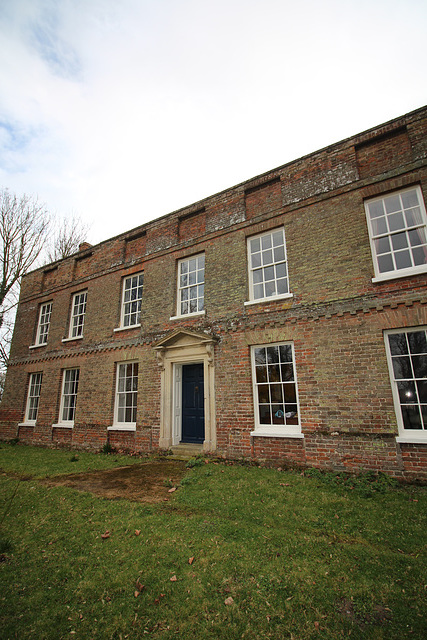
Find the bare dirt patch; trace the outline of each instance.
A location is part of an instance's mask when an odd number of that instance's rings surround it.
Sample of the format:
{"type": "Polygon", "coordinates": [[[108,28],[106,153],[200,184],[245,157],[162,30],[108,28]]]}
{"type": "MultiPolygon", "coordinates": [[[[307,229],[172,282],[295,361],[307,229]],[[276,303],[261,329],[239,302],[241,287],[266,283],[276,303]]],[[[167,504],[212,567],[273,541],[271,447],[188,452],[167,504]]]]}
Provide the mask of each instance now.
{"type": "Polygon", "coordinates": [[[92,493],[110,499],[118,499],[122,498],[138,502],[151,503],[162,501],[170,497],[169,489],[177,486],[186,471],[186,461],[176,460],[156,460],[108,470],[100,470],[52,477],[42,481],[44,485],[51,486],[64,486],[92,493]]]}

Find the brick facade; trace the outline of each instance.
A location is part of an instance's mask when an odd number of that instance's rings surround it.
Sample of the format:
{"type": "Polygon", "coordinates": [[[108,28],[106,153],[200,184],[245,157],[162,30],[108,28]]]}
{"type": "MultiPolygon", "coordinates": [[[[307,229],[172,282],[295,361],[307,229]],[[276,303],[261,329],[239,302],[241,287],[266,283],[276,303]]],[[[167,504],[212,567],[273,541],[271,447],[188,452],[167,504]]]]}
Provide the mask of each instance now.
{"type": "MultiPolygon", "coordinates": [[[[380,470],[402,478],[427,480],[427,430],[421,429],[418,437],[406,438],[394,400],[385,344],[388,330],[426,327],[427,271],[424,267],[375,279],[364,201],[417,186],[427,201],[427,111],[426,107],[314,153],[95,246],[84,245],[76,255],[34,271],[23,278],[5,390],[0,410],[0,436],[47,446],[67,446],[99,450],[108,442],[113,446],[143,453],[178,444],[184,431],[179,372],[193,362],[203,363],[204,381],[205,450],[228,456],[349,471],[380,470]],[[298,387],[298,426],[293,418],[278,427],[257,425],[258,403],[254,397],[251,353],[256,346],[292,344],[298,387]],[[248,273],[248,239],[284,228],[290,293],[253,301],[248,273]],[[177,287],[179,261],[202,254],[205,258],[203,313],[180,315],[177,287]],[[117,423],[117,363],[138,362],[136,422],[117,423]],[[144,272],[144,280],[139,327],[120,326],[124,279],[144,272]],[[68,369],[80,370],[74,422],[61,423],[63,372],[68,369]],[[88,291],[83,337],[68,339],[74,293],[88,291]],[[36,421],[27,419],[26,411],[31,374],[43,373],[36,421]],[[47,344],[35,345],[41,304],[53,302],[47,344]]],[[[271,402],[273,414],[284,420],[283,411],[271,402]]]]}

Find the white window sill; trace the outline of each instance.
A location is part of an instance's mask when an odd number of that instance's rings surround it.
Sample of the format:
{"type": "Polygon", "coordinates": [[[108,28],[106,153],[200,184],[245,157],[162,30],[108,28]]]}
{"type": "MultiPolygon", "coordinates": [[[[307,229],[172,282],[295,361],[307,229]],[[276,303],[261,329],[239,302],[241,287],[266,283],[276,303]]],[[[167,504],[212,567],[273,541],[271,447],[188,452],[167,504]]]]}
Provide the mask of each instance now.
{"type": "Polygon", "coordinates": [[[395,271],[387,272],[372,278],[372,282],[375,283],[382,282],[390,280],[419,275],[427,272],[427,265],[423,265],[416,268],[407,269],[403,269],[395,271]]]}
{"type": "Polygon", "coordinates": [[[417,444],[423,444],[427,445],[427,437],[421,438],[423,437],[411,436],[398,436],[400,437],[396,437],[396,442],[400,443],[417,444]]]}
{"type": "Polygon", "coordinates": [[[181,319],[185,319],[189,317],[202,316],[206,314],[206,311],[204,310],[196,312],[180,315],[170,317],[170,321],[181,319]]]}
{"type": "Polygon", "coordinates": [[[73,429],[74,425],[74,423],[58,423],[56,424],[52,424],[52,428],[58,428],[73,429]]]}
{"type": "Polygon", "coordinates": [[[28,422],[18,423],[18,427],[32,426],[32,427],[36,425],[36,421],[31,421],[33,422],[28,422]]]}
{"type": "Polygon", "coordinates": [[[283,438],[304,439],[304,435],[300,432],[286,432],[281,429],[275,431],[272,429],[278,429],[275,427],[271,429],[266,428],[262,429],[261,428],[251,432],[249,436],[258,437],[268,437],[283,438]]]}
{"type": "Polygon", "coordinates": [[[123,327],[114,328],[114,330],[112,331],[117,332],[124,331],[141,327],[141,326],[140,322],[139,324],[131,325],[123,327]]]}
{"type": "Polygon", "coordinates": [[[78,336],[65,338],[62,339],[62,343],[64,343],[77,340],[83,339],[83,335],[78,336]]]}
{"type": "Polygon", "coordinates": [[[124,431],[136,431],[136,424],[134,423],[130,423],[127,425],[122,424],[109,426],[108,425],[107,430],[124,431]]]}
{"type": "Polygon", "coordinates": [[[47,346],[47,342],[45,343],[43,343],[34,345],[30,345],[29,348],[30,349],[34,349],[47,346]]]}
{"type": "Polygon", "coordinates": [[[244,306],[247,306],[262,303],[267,303],[272,301],[276,301],[281,300],[294,298],[292,293],[288,293],[280,296],[273,296],[265,298],[253,300],[251,300],[244,302],[244,306]]]}

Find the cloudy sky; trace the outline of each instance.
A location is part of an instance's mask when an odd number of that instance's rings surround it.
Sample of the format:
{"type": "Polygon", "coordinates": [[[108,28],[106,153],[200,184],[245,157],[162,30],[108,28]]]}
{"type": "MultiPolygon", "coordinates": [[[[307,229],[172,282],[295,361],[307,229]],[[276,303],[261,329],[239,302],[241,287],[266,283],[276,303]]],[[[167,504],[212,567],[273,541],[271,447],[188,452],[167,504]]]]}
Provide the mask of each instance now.
{"type": "Polygon", "coordinates": [[[0,185],[16,193],[35,194],[55,215],[78,215],[91,226],[88,240],[96,243],[332,143],[427,104],[426,60],[427,2],[417,0],[0,0],[0,185]]]}

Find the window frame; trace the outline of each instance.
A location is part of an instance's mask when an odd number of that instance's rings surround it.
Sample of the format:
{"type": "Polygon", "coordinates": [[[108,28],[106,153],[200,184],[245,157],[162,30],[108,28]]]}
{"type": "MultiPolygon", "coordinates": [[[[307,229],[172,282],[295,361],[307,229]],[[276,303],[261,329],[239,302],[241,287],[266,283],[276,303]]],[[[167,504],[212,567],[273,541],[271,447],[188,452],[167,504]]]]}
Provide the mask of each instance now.
{"type": "MultiPolygon", "coordinates": [[[[295,350],[293,341],[283,341],[279,342],[253,345],[250,348],[251,371],[253,394],[254,422],[255,426],[250,435],[253,436],[276,437],[304,438],[301,427],[301,418],[297,377],[295,357],[295,350]],[[293,383],[295,387],[295,402],[289,403],[288,404],[296,405],[297,411],[297,424],[263,424],[260,420],[259,409],[260,404],[259,401],[258,388],[259,384],[257,380],[256,372],[255,351],[261,348],[287,347],[291,347],[293,373],[293,380],[288,381],[293,383]]],[[[270,399],[269,405],[278,404],[278,402],[274,403],[269,395],[270,399]]],[[[286,381],[281,380],[278,384],[287,384],[286,381]]],[[[270,382],[264,382],[268,385],[270,395],[270,382]]],[[[286,423],[286,413],[283,417],[286,423]]],[[[289,362],[282,362],[282,364],[289,364],[289,362]]],[[[285,406],[286,403],[282,401],[285,406]]]]}
{"type": "MultiPolygon", "coordinates": [[[[249,300],[244,303],[248,305],[292,298],[293,296],[290,290],[289,272],[286,243],[286,236],[284,226],[280,226],[272,229],[255,235],[247,236],[247,256],[248,284],[249,300]],[[274,260],[268,263],[259,265],[252,267],[252,259],[253,253],[259,253],[251,251],[251,243],[259,239],[261,244],[264,237],[271,236],[271,246],[274,250],[273,241],[273,234],[281,231],[283,238],[283,244],[276,247],[283,246],[284,254],[284,258],[280,260],[274,260]],[[287,284],[287,292],[265,296],[265,286],[266,282],[273,282],[277,292],[277,283],[281,280],[286,280],[287,284]],[[274,269],[275,275],[273,280],[263,280],[257,283],[254,282],[254,272],[260,269],[272,268],[274,269]],[[285,264],[286,276],[277,276],[276,267],[280,264],[285,264]],[[264,291],[264,297],[255,297],[255,286],[262,284],[264,291]]],[[[266,246],[265,251],[270,249],[266,246]]],[[[262,254],[262,247],[259,252],[262,254]]]]}
{"type": "Polygon", "coordinates": [[[73,294],[70,319],[68,336],[68,340],[75,340],[83,338],[83,333],[86,313],[87,305],[87,290],[73,294]],[[78,298],[84,295],[84,302],[77,302],[78,298]],[[84,306],[83,312],[78,313],[80,305],[84,306]],[[75,320],[81,318],[81,323],[75,324],[75,320]],[[75,329],[80,330],[80,332],[73,335],[75,329]],[[77,306],[77,312],[75,311],[77,306]]]}
{"type": "MultiPolygon", "coordinates": [[[[386,237],[391,243],[391,238],[399,233],[404,233],[406,234],[412,230],[423,228],[427,238],[427,217],[423,193],[419,185],[412,185],[398,190],[384,193],[364,200],[364,205],[370,244],[371,253],[375,276],[372,278],[372,282],[379,282],[421,274],[427,272],[427,264],[415,265],[399,269],[395,267],[393,270],[382,272],[379,270],[378,257],[383,254],[378,254],[375,245],[375,241],[386,237]],[[374,231],[369,211],[369,206],[375,202],[382,201],[392,196],[399,196],[402,208],[397,213],[406,211],[412,207],[403,208],[402,199],[402,194],[409,192],[414,190],[417,194],[418,203],[420,210],[421,224],[415,225],[407,225],[403,228],[381,234],[380,233],[374,234],[374,231]]],[[[390,248],[390,254],[395,266],[395,254],[400,249],[390,248]]],[[[408,249],[410,245],[408,241],[408,249]]],[[[412,261],[412,251],[411,256],[412,261]]]]}
{"type": "MultiPolygon", "coordinates": [[[[58,422],[55,426],[74,427],[75,414],[77,403],[78,391],[80,375],[80,367],[71,367],[63,370],[61,386],[61,396],[58,420],[58,422]],[[66,398],[70,398],[74,397],[73,415],[72,419],[64,419],[63,415],[65,407],[65,402],[66,398]],[[66,384],[70,383],[76,386],[73,393],[65,393],[66,384]],[[71,380],[66,380],[68,373],[77,372],[77,379],[71,380]]],[[[67,406],[67,410],[71,409],[67,406]]]]}
{"type": "Polygon", "coordinates": [[[28,383],[27,398],[26,402],[24,424],[36,425],[37,420],[40,401],[42,384],[43,380],[43,372],[35,372],[30,374],[28,383]],[[35,408],[35,415],[34,419],[29,417],[30,411],[34,410],[34,407],[31,406],[31,401],[36,398],[37,400],[37,405],[35,408]],[[38,395],[31,395],[31,392],[35,385],[37,385],[38,391],[38,395]],[[39,382],[33,385],[33,381],[36,377],[40,377],[39,382]]]}
{"type": "Polygon", "coordinates": [[[144,271],[124,276],[122,282],[121,308],[120,317],[120,326],[118,330],[125,330],[140,327],[141,325],[140,319],[141,319],[142,304],[144,284],[144,271]],[[129,289],[126,288],[126,283],[136,277],[139,279],[142,277],[142,284],[138,284],[135,289],[141,287],[141,297],[126,301],[125,299],[127,290],[132,291],[133,287],[129,289]],[[128,313],[125,312],[125,306],[133,302],[139,303],[139,307],[136,312],[131,311],[128,313]],[[126,316],[131,316],[135,313],[137,314],[138,323],[130,324],[125,324],[125,320],[126,316]]]}
{"type": "MultiPolygon", "coordinates": [[[[200,252],[200,253],[185,257],[178,260],[177,267],[177,302],[176,309],[177,315],[170,318],[171,320],[179,318],[193,317],[203,315],[206,313],[205,308],[205,277],[206,259],[205,252],[200,252]],[[181,266],[185,263],[190,263],[191,260],[197,260],[197,263],[201,257],[203,257],[203,281],[197,282],[181,286],[181,276],[186,274],[181,274],[181,266]],[[187,302],[188,301],[182,299],[182,292],[185,290],[189,290],[192,285],[198,287],[203,286],[203,297],[199,296],[197,291],[197,297],[194,299],[197,300],[197,311],[191,312],[182,312],[182,303],[187,302]],[[199,310],[199,300],[203,300],[203,308],[199,310]]],[[[201,270],[197,264],[195,270],[196,274],[201,271],[201,270]]]]}
{"type": "Polygon", "coordinates": [[[47,345],[49,335],[53,303],[54,302],[51,301],[47,302],[41,303],[39,311],[37,328],[35,345],[36,347],[41,346],[47,345]],[[44,316],[48,314],[48,319],[42,323],[42,319],[46,317],[44,316]],[[49,311],[45,314],[43,310],[49,306],[49,311]],[[48,328],[42,334],[42,326],[48,328]],[[45,336],[45,340],[42,342],[41,340],[42,336],[45,336]]]}
{"type": "MultiPolygon", "coordinates": [[[[393,357],[391,351],[389,340],[390,335],[402,333],[406,334],[423,331],[427,331],[427,325],[423,325],[415,327],[406,327],[384,331],[384,338],[387,361],[395,413],[398,429],[398,434],[396,441],[406,443],[427,443],[427,427],[423,429],[405,429],[402,413],[402,409],[399,395],[398,384],[398,380],[406,380],[411,381],[422,380],[425,378],[406,378],[396,379],[394,375],[393,362],[393,357]]],[[[415,403],[419,408],[423,403],[419,402],[415,403]]]]}
{"type": "Polygon", "coordinates": [[[114,405],[114,412],[113,425],[107,428],[110,430],[136,431],[136,421],[138,406],[139,367],[139,361],[135,360],[131,360],[129,361],[124,361],[116,363],[115,382],[114,405]],[[120,402],[119,397],[121,395],[125,395],[127,394],[135,394],[136,398],[134,403],[131,404],[132,411],[135,411],[135,421],[119,421],[119,409],[124,408],[119,406],[120,402]],[[133,370],[132,376],[125,376],[125,380],[130,377],[133,379],[136,378],[137,385],[135,389],[120,391],[119,389],[121,377],[120,376],[120,367],[127,367],[128,365],[137,366],[136,377],[133,370]]]}

